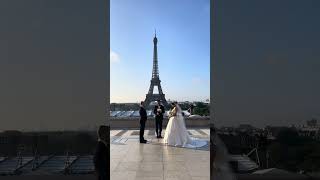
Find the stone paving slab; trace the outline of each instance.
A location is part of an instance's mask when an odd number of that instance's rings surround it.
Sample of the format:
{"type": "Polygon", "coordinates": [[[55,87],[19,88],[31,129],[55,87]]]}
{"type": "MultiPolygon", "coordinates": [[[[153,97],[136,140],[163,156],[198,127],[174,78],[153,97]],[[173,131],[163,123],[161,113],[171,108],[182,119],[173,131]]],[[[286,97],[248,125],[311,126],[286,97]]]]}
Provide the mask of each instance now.
{"type": "MultiPolygon", "coordinates": [[[[210,156],[209,145],[201,148],[187,148],[167,146],[163,143],[163,139],[157,139],[154,134],[154,130],[145,130],[145,138],[149,142],[146,144],[139,144],[139,130],[111,130],[111,145],[110,149],[111,165],[111,179],[114,180],[145,180],[210,180],[210,156]],[[115,136],[115,134],[120,134],[120,136],[115,136]],[[116,133],[112,131],[117,131],[116,133]]],[[[210,134],[205,132],[210,132],[206,129],[189,129],[188,131],[194,139],[196,138],[209,141],[210,134]]]]}

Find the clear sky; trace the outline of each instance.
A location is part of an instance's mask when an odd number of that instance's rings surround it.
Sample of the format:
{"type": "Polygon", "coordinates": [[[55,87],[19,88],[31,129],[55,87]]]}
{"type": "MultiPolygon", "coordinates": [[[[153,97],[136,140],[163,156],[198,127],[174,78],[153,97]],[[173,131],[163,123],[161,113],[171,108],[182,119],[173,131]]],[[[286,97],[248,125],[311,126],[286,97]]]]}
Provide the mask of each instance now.
{"type": "Polygon", "coordinates": [[[0,130],[21,130],[30,131],[63,130],[91,130],[100,125],[106,123],[105,96],[107,91],[105,86],[107,69],[107,40],[105,1],[70,0],[66,1],[25,1],[0,1],[0,80],[1,84],[0,103],[0,130]]]}
{"type": "Polygon", "coordinates": [[[152,71],[153,43],[154,31],[157,30],[159,70],[162,89],[166,95],[166,99],[182,101],[193,101],[198,100],[203,101],[210,98],[210,0],[152,0],[111,0],[110,39],[111,54],[110,81],[110,102],[138,102],[144,99],[150,85],[152,71]]]}
{"type": "Polygon", "coordinates": [[[315,116],[320,117],[320,80],[320,43],[320,25],[319,21],[320,15],[320,1],[280,0],[257,1],[247,0],[217,0],[215,4],[214,31],[214,76],[214,98],[216,99],[215,114],[217,125],[236,126],[241,123],[246,123],[260,127],[267,125],[280,125],[303,124],[315,116]]]}

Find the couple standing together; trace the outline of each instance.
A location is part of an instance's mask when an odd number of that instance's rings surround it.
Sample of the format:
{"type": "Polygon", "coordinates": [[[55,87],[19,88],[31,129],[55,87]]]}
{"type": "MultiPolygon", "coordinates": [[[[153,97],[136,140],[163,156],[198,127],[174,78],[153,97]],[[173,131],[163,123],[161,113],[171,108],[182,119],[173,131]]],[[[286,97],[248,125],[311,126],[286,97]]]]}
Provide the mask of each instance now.
{"type": "MultiPolygon", "coordinates": [[[[180,107],[177,102],[171,103],[172,108],[169,113],[169,119],[168,123],[166,127],[164,138],[164,143],[168,145],[174,146],[191,147],[199,146],[203,146],[207,143],[205,142],[200,142],[202,141],[197,142],[197,140],[192,140],[186,128],[185,121],[180,107]]],[[[161,138],[163,115],[165,113],[164,106],[160,104],[162,103],[158,100],[158,104],[155,106],[154,110],[156,125],[156,132],[157,138],[161,138]]],[[[146,143],[147,141],[143,138],[145,126],[145,123],[147,119],[147,115],[143,102],[141,102],[140,111],[140,143],[146,143]]]]}
{"type": "MultiPolygon", "coordinates": [[[[165,112],[164,106],[160,103],[160,99],[159,101],[158,99],[157,104],[154,108],[155,119],[156,129],[156,134],[157,138],[162,138],[161,134],[162,132],[162,127],[163,115],[165,112]]],[[[147,113],[144,107],[144,103],[142,100],[140,106],[140,112],[139,110],[140,116],[140,143],[144,143],[148,142],[144,139],[144,133],[145,125],[147,118],[147,113]]]]}

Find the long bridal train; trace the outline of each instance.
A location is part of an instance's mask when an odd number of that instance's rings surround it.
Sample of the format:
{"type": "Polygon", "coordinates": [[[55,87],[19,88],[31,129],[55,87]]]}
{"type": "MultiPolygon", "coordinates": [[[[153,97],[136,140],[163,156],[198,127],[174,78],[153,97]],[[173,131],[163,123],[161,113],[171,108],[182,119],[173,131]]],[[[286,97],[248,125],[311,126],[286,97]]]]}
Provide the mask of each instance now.
{"type": "Polygon", "coordinates": [[[189,148],[193,148],[202,147],[208,144],[207,141],[205,141],[190,137],[190,136],[187,130],[180,106],[176,103],[172,103],[173,108],[170,112],[169,120],[165,131],[164,139],[164,143],[171,146],[177,146],[189,148]]]}

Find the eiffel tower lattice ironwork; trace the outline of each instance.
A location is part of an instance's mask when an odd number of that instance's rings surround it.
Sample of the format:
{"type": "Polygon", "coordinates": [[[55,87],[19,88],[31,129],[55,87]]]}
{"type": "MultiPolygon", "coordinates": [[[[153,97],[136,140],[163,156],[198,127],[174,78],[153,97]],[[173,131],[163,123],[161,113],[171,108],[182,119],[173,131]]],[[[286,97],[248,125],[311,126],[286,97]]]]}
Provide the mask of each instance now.
{"type": "Polygon", "coordinates": [[[150,103],[154,101],[160,100],[165,107],[168,107],[168,104],[165,98],[165,95],[162,90],[161,85],[161,81],[159,77],[158,59],[157,52],[157,43],[158,41],[155,32],[155,36],[153,39],[154,46],[153,53],[153,64],[152,77],[150,87],[148,93],[149,94],[146,94],[145,104],[148,108],[150,104],[150,103]],[[155,85],[156,86],[158,87],[158,94],[155,94],[153,93],[155,85]]]}

